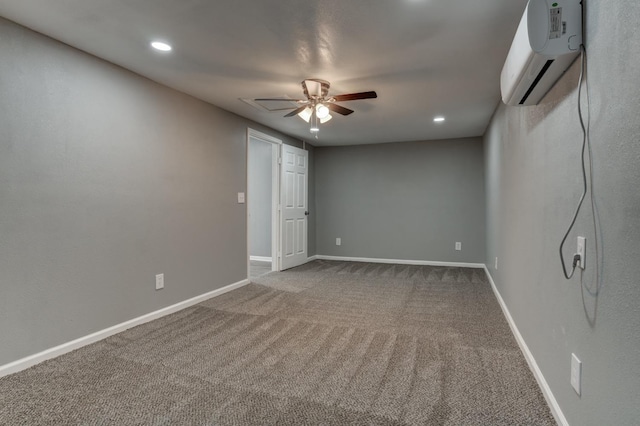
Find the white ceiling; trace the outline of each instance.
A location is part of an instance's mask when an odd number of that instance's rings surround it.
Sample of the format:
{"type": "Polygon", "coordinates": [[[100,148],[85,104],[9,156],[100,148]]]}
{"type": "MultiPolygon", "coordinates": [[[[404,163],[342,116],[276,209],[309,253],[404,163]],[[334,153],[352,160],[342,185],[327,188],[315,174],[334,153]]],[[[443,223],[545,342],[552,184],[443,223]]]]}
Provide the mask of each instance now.
{"type": "Polygon", "coordinates": [[[319,146],[455,138],[482,135],[499,100],[499,75],[527,0],[128,0],[0,0],[0,15],[135,72],[228,110],[319,146]],[[309,132],[309,125],[297,117],[283,118],[284,112],[263,112],[239,100],[245,98],[289,96],[297,99],[303,94],[299,83],[306,78],[321,78],[331,82],[330,95],[376,90],[379,98],[340,103],[356,112],[348,117],[338,116],[322,126],[317,141],[309,132]],[[173,44],[173,53],[161,54],[151,49],[148,44],[157,38],[173,44]],[[431,120],[437,115],[446,116],[446,122],[437,125],[431,120]]]}

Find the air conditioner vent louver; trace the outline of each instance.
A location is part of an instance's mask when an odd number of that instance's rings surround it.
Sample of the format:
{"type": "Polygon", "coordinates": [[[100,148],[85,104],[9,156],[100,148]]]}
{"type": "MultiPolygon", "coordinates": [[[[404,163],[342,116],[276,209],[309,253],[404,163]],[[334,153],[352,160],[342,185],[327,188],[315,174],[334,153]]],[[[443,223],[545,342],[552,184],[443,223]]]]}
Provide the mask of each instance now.
{"type": "Polygon", "coordinates": [[[548,60],[536,78],[533,82],[531,86],[528,90],[525,95],[519,103],[520,105],[524,105],[527,99],[532,92],[537,86],[540,81],[544,76],[548,70],[551,65],[553,64],[554,60],[548,60]]]}

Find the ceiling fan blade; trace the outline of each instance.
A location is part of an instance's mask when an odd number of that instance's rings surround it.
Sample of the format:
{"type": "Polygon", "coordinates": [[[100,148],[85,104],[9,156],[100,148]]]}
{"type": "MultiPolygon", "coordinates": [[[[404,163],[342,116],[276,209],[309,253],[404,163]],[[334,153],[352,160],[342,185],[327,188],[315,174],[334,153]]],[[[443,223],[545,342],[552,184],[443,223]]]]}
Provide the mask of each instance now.
{"type": "Polygon", "coordinates": [[[269,112],[282,111],[284,111],[296,109],[296,107],[288,107],[284,108],[281,108],[269,109],[269,112]]]}
{"type": "Polygon", "coordinates": [[[278,98],[258,98],[256,99],[252,99],[255,101],[279,101],[298,102],[306,102],[306,100],[298,99],[278,98]]]}
{"type": "Polygon", "coordinates": [[[329,110],[345,116],[350,114],[354,112],[354,111],[336,104],[332,103],[328,103],[326,104],[325,104],[329,110]]]}
{"type": "Polygon", "coordinates": [[[374,91],[367,91],[369,92],[364,92],[348,94],[338,95],[332,97],[337,102],[350,101],[354,100],[367,99],[377,98],[377,93],[374,91]]]}
{"type": "Polygon", "coordinates": [[[303,110],[307,108],[307,105],[304,105],[287,114],[283,117],[291,117],[296,115],[303,111],[303,110]]]}

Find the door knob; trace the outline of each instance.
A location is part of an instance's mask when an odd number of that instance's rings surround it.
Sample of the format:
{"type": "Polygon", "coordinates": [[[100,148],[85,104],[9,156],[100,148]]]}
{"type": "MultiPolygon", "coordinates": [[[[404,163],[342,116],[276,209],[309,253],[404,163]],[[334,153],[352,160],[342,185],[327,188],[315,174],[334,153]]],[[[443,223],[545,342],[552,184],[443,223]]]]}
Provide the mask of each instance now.
{"type": "Polygon", "coordinates": [[[305,216],[308,216],[309,215],[309,211],[305,211],[305,216]]]}

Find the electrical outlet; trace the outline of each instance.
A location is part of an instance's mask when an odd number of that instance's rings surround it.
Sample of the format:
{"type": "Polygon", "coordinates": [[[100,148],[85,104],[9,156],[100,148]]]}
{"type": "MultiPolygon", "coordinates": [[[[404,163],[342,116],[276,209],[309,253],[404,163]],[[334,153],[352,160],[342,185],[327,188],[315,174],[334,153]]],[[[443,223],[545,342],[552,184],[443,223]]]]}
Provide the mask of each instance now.
{"type": "Polygon", "coordinates": [[[237,200],[239,204],[244,204],[245,202],[245,193],[243,192],[238,192],[237,195],[237,200]]]}
{"type": "Polygon", "coordinates": [[[581,396],[581,382],[582,364],[581,362],[574,353],[572,353],[571,366],[571,384],[577,394],[581,396]]]}
{"type": "Polygon", "coordinates": [[[455,245],[455,250],[457,251],[461,251],[461,242],[456,242],[455,245]]]}
{"type": "Polygon", "coordinates": [[[577,237],[577,253],[580,257],[580,260],[578,264],[580,268],[584,270],[585,269],[586,261],[586,238],[584,237],[577,237]]]}
{"type": "Polygon", "coordinates": [[[156,290],[163,289],[164,287],[164,274],[157,274],[155,277],[155,282],[156,290]]]}
{"type": "Polygon", "coordinates": [[[495,264],[494,266],[495,270],[498,270],[498,257],[495,257],[495,264]]]}
{"type": "Polygon", "coordinates": [[[336,238],[336,246],[341,246],[341,238],[336,238]]]}

